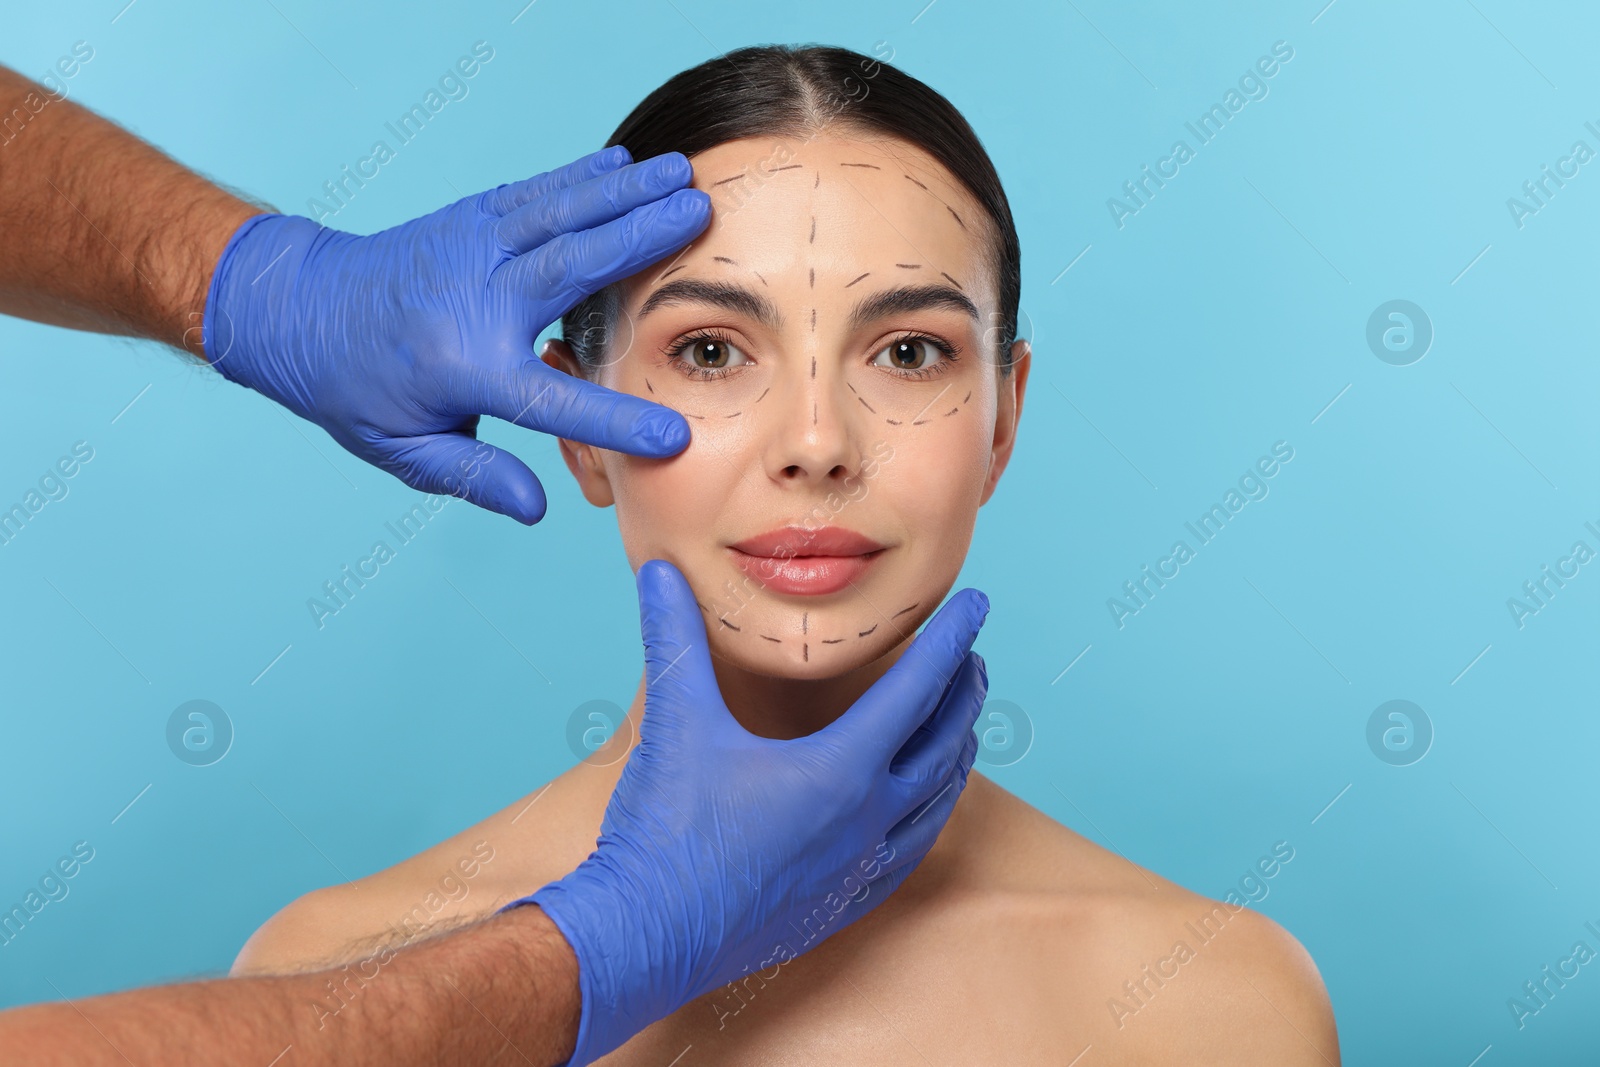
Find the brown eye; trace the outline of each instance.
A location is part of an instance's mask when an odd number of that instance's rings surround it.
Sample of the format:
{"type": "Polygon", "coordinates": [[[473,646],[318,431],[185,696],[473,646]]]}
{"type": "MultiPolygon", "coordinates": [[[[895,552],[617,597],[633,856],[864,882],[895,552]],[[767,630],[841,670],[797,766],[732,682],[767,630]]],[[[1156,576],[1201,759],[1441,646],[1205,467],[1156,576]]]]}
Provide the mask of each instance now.
{"type": "Polygon", "coordinates": [[[928,369],[945,359],[945,354],[931,339],[919,337],[907,337],[889,343],[873,361],[877,365],[903,371],[914,371],[928,369]]]}
{"type": "Polygon", "coordinates": [[[726,338],[715,333],[702,333],[687,338],[673,346],[667,354],[674,367],[691,378],[705,379],[722,376],[750,362],[748,356],[726,338]]]}

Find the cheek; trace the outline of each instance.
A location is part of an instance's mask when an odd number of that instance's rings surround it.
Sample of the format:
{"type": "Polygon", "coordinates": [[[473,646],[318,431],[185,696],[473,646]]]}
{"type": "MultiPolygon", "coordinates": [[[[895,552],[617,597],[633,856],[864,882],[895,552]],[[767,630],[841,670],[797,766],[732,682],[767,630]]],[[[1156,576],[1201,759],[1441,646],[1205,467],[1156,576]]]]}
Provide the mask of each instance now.
{"type": "Polygon", "coordinates": [[[618,527],[629,560],[635,570],[647,560],[659,558],[675,563],[692,582],[703,559],[716,550],[716,538],[727,502],[735,497],[739,469],[727,456],[727,445],[713,442],[696,426],[691,444],[679,455],[663,459],[648,459],[606,452],[606,467],[613,491],[618,527]]]}

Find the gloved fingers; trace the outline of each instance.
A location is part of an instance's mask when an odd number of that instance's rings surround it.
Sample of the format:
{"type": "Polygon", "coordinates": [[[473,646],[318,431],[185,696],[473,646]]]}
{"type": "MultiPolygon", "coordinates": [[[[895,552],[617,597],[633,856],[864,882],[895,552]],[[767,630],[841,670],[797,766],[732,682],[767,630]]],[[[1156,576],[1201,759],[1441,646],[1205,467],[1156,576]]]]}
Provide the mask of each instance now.
{"type": "Polygon", "coordinates": [[[481,194],[480,207],[491,215],[502,215],[538,197],[631,164],[631,155],[625,147],[619,145],[602,149],[584,156],[566,165],[521,181],[505,184],[481,194]]]}
{"type": "Polygon", "coordinates": [[[710,223],[710,197],[701,190],[686,188],[632,210],[623,216],[589,229],[562,233],[504,265],[496,274],[497,284],[508,285],[510,297],[525,301],[531,316],[525,325],[531,337],[549,325],[544,308],[567,309],[607,286],[632,275],[684,246],[710,223]]]}
{"type": "Polygon", "coordinates": [[[690,441],[690,430],[685,418],[674,410],[633,395],[618,392],[561,371],[530,357],[510,373],[486,369],[478,371],[469,396],[459,399],[455,407],[480,412],[560,438],[639,456],[662,457],[679,453],[690,441]]]}
{"type": "Polygon", "coordinates": [[[981,711],[987,691],[986,669],[978,653],[969,652],[933,714],[917,730],[890,763],[890,776],[905,785],[905,812],[925,803],[956,766],[967,743],[975,737],[973,727],[981,711]]]}
{"type": "Polygon", "coordinates": [[[549,190],[505,214],[494,227],[504,249],[519,254],[538,247],[560,234],[591,229],[619,218],[634,209],[656,201],[688,185],[693,176],[692,168],[682,153],[672,152],[630,165],[566,187],[549,190]]]}
{"type": "Polygon", "coordinates": [[[838,751],[861,754],[873,772],[887,769],[891,760],[933,713],[962,664],[990,609],[986,595],[967,587],[951,597],[896,662],[844,715],[810,737],[815,743],[828,744],[838,751]]]}
{"type": "Polygon", "coordinates": [[[641,724],[641,741],[679,733],[688,721],[705,722],[721,708],[721,717],[731,719],[721,699],[710,657],[709,644],[699,604],[684,575],[670,562],[658,559],[645,562],[636,575],[645,658],[646,709],[641,724]]]}
{"type": "Polygon", "coordinates": [[[426,492],[460,497],[476,505],[513,518],[527,526],[536,523],[544,516],[547,502],[541,483],[529,468],[514,455],[461,432],[406,438],[384,438],[372,445],[375,463],[413,488],[426,492]]]}
{"type": "MultiPolygon", "coordinates": [[[[919,804],[885,835],[890,854],[883,864],[882,873],[870,883],[875,890],[883,878],[903,878],[922,861],[942,831],[966,785],[977,748],[977,736],[969,731],[952,772],[919,804]]],[[[899,884],[898,880],[890,884],[890,890],[899,884]]]]}

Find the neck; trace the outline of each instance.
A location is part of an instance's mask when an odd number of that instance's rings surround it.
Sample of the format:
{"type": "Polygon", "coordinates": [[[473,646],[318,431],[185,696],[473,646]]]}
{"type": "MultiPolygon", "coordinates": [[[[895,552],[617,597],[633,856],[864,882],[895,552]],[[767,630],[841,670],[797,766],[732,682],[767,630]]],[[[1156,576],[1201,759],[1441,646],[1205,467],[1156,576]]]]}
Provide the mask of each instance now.
{"type": "MultiPolygon", "coordinates": [[[[747,671],[721,658],[713,657],[713,666],[722,699],[737,722],[753,735],[775,739],[792,739],[819,731],[844,714],[905,653],[914,635],[909,636],[881,657],[844,674],[818,679],[788,679],[747,671]]],[[[629,713],[635,736],[643,714],[646,687],[642,677],[629,713]]]]}

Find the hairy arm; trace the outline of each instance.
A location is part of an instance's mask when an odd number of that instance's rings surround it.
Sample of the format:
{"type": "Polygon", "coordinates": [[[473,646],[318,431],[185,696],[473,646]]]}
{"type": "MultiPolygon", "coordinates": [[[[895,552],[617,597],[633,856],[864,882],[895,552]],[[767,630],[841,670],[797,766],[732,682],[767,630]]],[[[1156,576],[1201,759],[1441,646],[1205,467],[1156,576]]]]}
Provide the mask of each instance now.
{"type": "Polygon", "coordinates": [[[213,184],[112,123],[0,65],[0,115],[9,116],[17,109],[32,117],[0,143],[0,230],[5,236],[0,262],[0,313],[71,328],[155,339],[203,357],[199,327],[213,268],[230,236],[244,220],[264,210],[213,184]]]}
{"type": "Polygon", "coordinates": [[[294,1049],[294,1062],[350,1065],[465,1063],[561,1064],[573,1053],[581,1012],[577,959],[555,926],[537,906],[526,906],[395,952],[386,949],[353,967],[292,975],[230,979],[151,988],[74,1002],[38,1005],[0,1013],[0,1047],[7,1049],[7,1063],[20,1067],[170,1062],[174,1050],[183,1049],[182,1062],[262,1066],[294,1049]]]}

